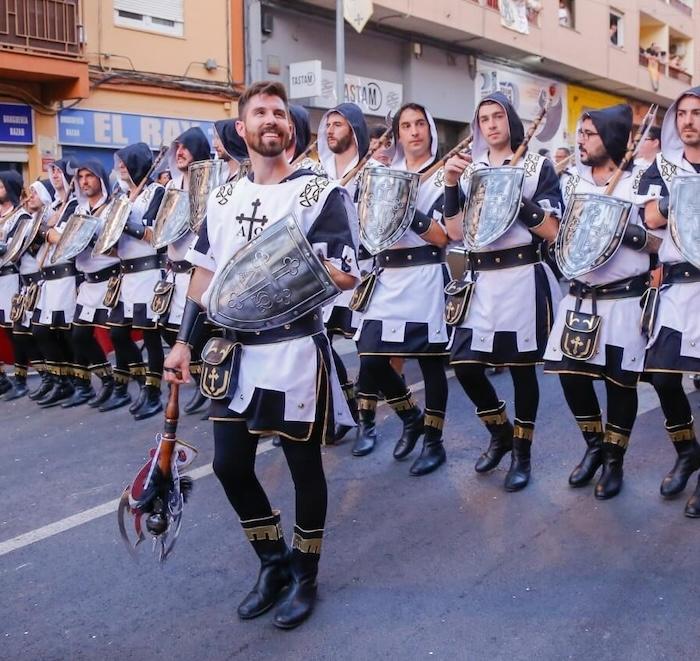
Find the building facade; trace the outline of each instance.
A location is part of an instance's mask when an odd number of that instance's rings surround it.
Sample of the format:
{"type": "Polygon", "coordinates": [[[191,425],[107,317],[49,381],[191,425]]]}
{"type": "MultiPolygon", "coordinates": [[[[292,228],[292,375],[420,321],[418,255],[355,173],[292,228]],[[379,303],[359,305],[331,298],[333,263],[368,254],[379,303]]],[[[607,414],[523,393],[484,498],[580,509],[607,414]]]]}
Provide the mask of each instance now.
{"type": "Polygon", "coordinates": [[[95,157],[112,169],[114,150],[141,139],[157,150],[190,126],[199,125],[210,132],[214,120],[235,116],[236,100],[244,84],[244,0],[211,0],[205,14],[199,0],[5,0],[0,3],[0,168],[12,167],[23,172],[27,181],[40,177],[50,161],[60,156],[95,157]]]}
{"type": "MultiPolygon", "coordinates": [[[[442,146],[448,146],[464,133],[479,98],[499,88],[509,96],[527,124],[542,104],[543,89],[554,97],[544,126],[539,130],[532,146],[550,148],[574,142],[575,121],[584,109],[629,100],[639,117],[652,101],[666,108],[681,91],[692,85],[700,55],[694,35],[700,22],[692,0],[444,0],[433,2],[408,0],[374,0],[372,16],[360,35],[345,23],[345,99],[360,98],[371,120],[382,122],[386,111],[408,100],[424,103],[436,117],[442,146]]],[[[246,51],[248,79],[277,78],[290,85],[294,99],[310,108],[317,123],[323,111],[335,103],[335,0],[300,0],[288,3],[275,0],[246,0],[246,51]]]]}

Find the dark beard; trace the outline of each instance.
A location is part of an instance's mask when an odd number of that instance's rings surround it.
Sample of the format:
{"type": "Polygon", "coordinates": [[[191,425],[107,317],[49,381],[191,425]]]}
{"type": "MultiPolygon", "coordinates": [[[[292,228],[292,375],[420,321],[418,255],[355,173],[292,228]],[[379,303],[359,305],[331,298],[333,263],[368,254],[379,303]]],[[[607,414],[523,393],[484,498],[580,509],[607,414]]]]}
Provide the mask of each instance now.
{"type": "Polygon", "coordinates": [[[264,157],[276,157],[283,153],[289,143],[289,135],[276,130],[280,138],[279,143],[275,144],[264,144],[261,136],[264,133],[269,132],[269,128],[265,127],[257,133],[253,133],[246,130],[245,141],[249,149],[264,157]]]}
{"type": "Polygon", "coordinates": [[[353,141],[353,137],[350,133],[342,138],[337,140],[335,146],[328,145],[331,151],[335,154],[342,154],[346,152],[351,146],[353,141]]]}
{"type": "Polygon", "coordinates": [[[609,158],[607,154],[593,155],[589,154],[585,158],[581,155],[581,163],[592,168],[601,166],[607,163],[608,159],[609,158]]]}

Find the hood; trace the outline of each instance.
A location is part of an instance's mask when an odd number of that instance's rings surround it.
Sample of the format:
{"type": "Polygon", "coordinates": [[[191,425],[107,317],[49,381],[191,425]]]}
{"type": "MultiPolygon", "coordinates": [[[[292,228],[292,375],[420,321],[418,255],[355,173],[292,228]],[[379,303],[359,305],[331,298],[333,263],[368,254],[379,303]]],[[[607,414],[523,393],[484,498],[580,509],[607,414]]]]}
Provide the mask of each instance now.
{"type": "Polygon", "coordinates": [[[53,203],[55,195],[55,188],[48,179],[33,182],[30,187],[33,191],[34,190],[44,206],[49,206],[53,203]]]}
{"type": "MultiPolygon", "coordinates": [[[[88,159],[79,163],[76,169],[76,175],[79,170],[84,169],[88,170],[100,179],[102,192],[102,202],[106,201],[109,195],[110,187],[109,176],[102,164],[96,159],[88,159]]],[[[89,207],[89,200],[83,194],[79,186],[77,187],[76,196],[81,207],[89,207]]]]}
{"type": "Polygon", "coordinates": [[[438,137],[435,122],[432,116],[426,108],[420,104],[410,104],[405,104],[399,109],[394,117],[392,122],[393,140],[395,147],[395,151],[393,160],[390,168],[406,170],[406,161],[404,151],[398,140],[398,121],[404,109],[409,105],[421,108],[427,119],[430,128],[431,142],[430,151],[431,155],[429,160],[422,164],[419,170],[423,170],[434,162],[437,156],[438,146],[438,137]]]}
{"type": "Polygon", "coordinates": [[[5,188],[7,196],[13,207],[17,206],[21,197],[23,185],[23,179],[20,174],[13,170],[8,170],[4,171],[0,171],[0,178],[5,188]]]}
{"type": "Polygon", "coordinates": [[[620,164],[626,152],[633,124],[633,115],[631,107],[627,104],[619,104],[614,106],[585,112],[581,119],[589,118],[592,122],[599,134],[607,152],[616,165],[620,164]]]}
{"type": "Polygon", "coordinates": [[[117,159],[123,162],[134,185],[138,186],[151,168],[153,161],[153,155],[150,149],[146,143],[139,142],[120,149],[114,155],[116,169],[117,163],[117,159]]]}
{"type": "Polygon", "coordinates": [[[487,102],[495,103],[501,106],[506,113],[509,126],[511,151],[515,152],[523,141],[525,136],[524,126],[515,109],[506,96],[500,92],[495,92],[482,98],[476,108],[472,124],[473,135],[472,148],[473,157],[475,161],[486,161],[489,148],[485,138],[481,132],[478,120],[478,113],[481,105],[487,102]]]}
{"type": "Polygon", "coordinates": [[[59,168],[62,174],[63,180],[64,190],[68,191],[73,181],[73,179],[77,171],[75,163],[67,159],[60,159],[53,162],[53,166],[59,168]]]}
{"type": "Polygon", "coordinates": [[[210,146],[207,138],[201,127],[195,126],[186,130],[172,142],[164,159],[168,164],[172,179],[179,184],[182,176],[176,165],[176,160],[175,156],[178,144],[182,144],[189,150],[193,157],[193,162],[211,159],[210,146]]]}
{"type": "Polygon", "coordinates": [[[295,159],[307,148],[311,141],[311,134],[309,113],[304,107],[297,105],[290,105],[289,110],[294,128],[296,145],[292,161],[295,159]]]}
{"type": "Polygon", "coordinates": [[[320,162],[330,179],[338,179],[346,173],[335,173],[335,155],[328,146],[326,121],[329,115],[333,113],[340,114],[349,124],[353,133],[358,155],[348,166],[348,171],[354,167],[367,153],[369,146],[369,133],[366,121],[363,113],[359,106],[353,103],[343,103],[325,113],[320,122],[318,133],[318,150],[320,162]]]}
{"type": "Polygon", "coordinates": [[[677,129],[676,120],[676,114],[678,105],[683,98],[687,96],[694,96],[700,98],[700,87],[694,87],[685,91],[674,101],[665,114],[661,130],[661,153],[666,160],[683,169],[684,147],[677,129]]]}
{"type": "Polygon", "coordinates": [[[237,119],[229,119],[225,120],[219,120],[214,123],[215,130],[225,150],[229,156],[240,163],[248,158],[248,154],[247,147],[244,141],[238,134],[235,127],[237,119]]]}

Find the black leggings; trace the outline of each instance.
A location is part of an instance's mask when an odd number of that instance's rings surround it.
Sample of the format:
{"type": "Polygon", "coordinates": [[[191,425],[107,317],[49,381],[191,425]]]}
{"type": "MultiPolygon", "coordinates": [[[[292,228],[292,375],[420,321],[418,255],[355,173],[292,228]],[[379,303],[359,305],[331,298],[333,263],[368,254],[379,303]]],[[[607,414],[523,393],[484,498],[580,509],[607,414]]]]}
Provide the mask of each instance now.
{"type": "MultiPolygon", "coordinates": [[[[115,349],[115,357],[116,367],[121,370],[128,371],[129,366],[143,362],[142,354],[131,335],[131,326],[112,326],[110,330],[110,336],[115,349]]],[[[164,358],[160,332],[156,329],[146,329],[142,331],[144,346],[147,352],[149,372],[158,375],[162,374],[164,358]]]]}
{"type": "Polygon", "coordinates": [[[660,401],[661,407],[665,416],[668,427],[687,424],[692,420],[692,413],[688,397],[683,389],[682,382],[683,374],[679,373],[653,373],[651,379],[652,384],[656,391],[660,401]]]}
{"type": "MultiPolygon", "coordinates": [[[[578,418],[595,417],[601,415],[601,408],[594,387],[594,380],[590,377],[582,375],[561,374],[560,379],[565,397],[571,412],[578,418]]],[[[607,400],[607,422],[621,429],[631,431],[637,415],[638,399],[636,388],[621,387],[605,379],[605,384],[607,400]]]]}
{"type": "Polygon", "coordinates": [[[96,365],[104,365],[107,361],[105,354],[97,340],[94,333],[94,327],[87,325],[74,325],[72,329],[71,336],[75,361],[80,367],[87,368],[96,365]]]}
{"type": "Polygon", "coordinates": [[[53,329],[46,325],[34,324],[31,331],[46,362],[56,365],[72,363],[72,353],[71,332],[68,330],[63,330],[53,329]]]}
{"type": "MultiPolygon", "coordinates": [[[[358,391],[364,395],[378,395],[380,390],[387,399],[399,398],[405,395],[407,391],[407,387],[403,379],[390,364],[391,356],[379,355],[362,355],[360,361],[360,369],[358,383],[358,391]]],[[[444,413],[446,409],[448,393],[447,380],[442,356],[422,356],[417,358],[424,381],[425,387],[425,408],[434,411],[444,413]]]]}
{"type": "Polygon", "coordinates": [[[12,346],[14,358],[14,364],[19,367],[27,368],[30,363],[35,363],[41,358],[41,354],[35,340],[32,336],[30,332],[24,333],[13,333],[8,333],[12,346]]]}
{"type": "Polygon", "coordinates": [[[329,336],[329,341],[331,344],[331,350],[335,368],[337,375],[341,385],[347,384],[348,380],[348,376],[346,368],[341,358],[332,346],[332,342],[333,336],[329,336]]]}
{"type": "MultiPolygon", "coordinates": [[[[214,430],[215,452],[213,463],[214,472],[221,483],[230,502],[242,521],[272,515],[272,509],[266,494],[255,473],[256,452],[259,437],[249,432],[244,421],[228,422],[215,421],[213,425],[214,430]]],[[[288,440],[282,437],[282,447],[294,482],[296,507],[296,524],[306,530],[324,529],[327,505],[327,487],[321,457],[321,425],[315,425],[311,438],[305,442],[288,440]]]]}
{"type": "MultiPolygon", "coordinates": [[[[499,407],[499,398],[491,382],[486,375],[486,366],[478,363],[458,363],[453,366],[456,377],[469,398],[479,411],[493,410],[499,407]]],[[[535,423],[539,402],[539,387],[535,365],[524,365],[522,366],[513,366],[509,368],[514,390],[515,417],[520,421],[535,423]]]]}

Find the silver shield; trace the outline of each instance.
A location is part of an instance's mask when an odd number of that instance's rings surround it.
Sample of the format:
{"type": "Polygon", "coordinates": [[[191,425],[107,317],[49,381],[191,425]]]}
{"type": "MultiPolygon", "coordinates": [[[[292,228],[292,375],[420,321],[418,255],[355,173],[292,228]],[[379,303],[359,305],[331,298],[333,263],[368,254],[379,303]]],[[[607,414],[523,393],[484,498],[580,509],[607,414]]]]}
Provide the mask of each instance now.
{"type": "Polygon", "coordinates": [[[677,176],[672,180],[669,204],[669,229],[673,241],[684,258],[694,266],[700,269],[700,175],[691,175],[687,176],[677,176]]]}
{"type": "Polygon", "coordinates": [[[100,223],[100,218],[88,214],[76,213],[69,218],[65,226],[58,243],[56,245],[50,260],[52,265],[60,261],[67,261],[77,256],[87,248],[100,223]]]}
{"type": "Polygon", "coordinates": [[[381,167],[367,167],[363,171],[359,188],[358,211],[361,242],[370,253],[375,255],[388,248],[398,241],[409,228],[415,214],[420,174],[381,167]]]}
{"type": "Polygon", "coordinates": [[[197,234],[206,215],[207,203],[210,193],[216,188],[225,182],[227,166],[223,160],[205,160],[192,163],[189,167],[189,198],[190,212],[189,221],[191,230],[197,234]]]}
{"type": "Polygon", "coordinates": [[[567,279],[575,279],[604,265],[617,251],[627,224],[632,206],[631,202],[609,196],[592,193],[578,193],[571,197],[560,225],[555,244],[555,256],[558,267],[567,279]]]}
{"type": "Polygon", "coordinates": [[[470,175],[467,196],[467,202],[463,223],[463,232],[465,244],[469,251],[479,251],[501,237],[510,227],[518,214],[521,200],[525,171],[519,167],[503,166],[476,170],[470,175]]]}
{"type": "Polygon", "coordinates": [[[16,226],[13,235],[8,244],[5,252],[0,259],[0,268],[1,268],[11,263],[15,263],[21,256],[26,239],[31,230],[33,222],[33,218],[24,218],[19,221],[16,226]]]}
{"type": "Polygon", "coordinates": [[[188,192],[180,189],[171,188],[166,190],[157,213],[153,228],[152,247],[158,250],[182,238],[190,230],[189,219],[190,209],[189,205],[188,192]]]}
{"type": "Polygon", "coordinates": [[[107,253],[119,240],[125,227],[132,209],[132,204],[129,200],[127,195],[122,195],[115,198],[109,203],[102,216],[105,220],[101,231],[93,249],[92,254],[94,256],[107,253]]]}
{"type": "Polygon", "coordinates": [[[339,291],[292,216],[288,216],[270,226],[236,252],[220,273],[215,278],[211,287],[208,306],[208,315],[216,324],[239,331],[252,331],[273,329],[298,319],[337,295],[339,291]]]}

